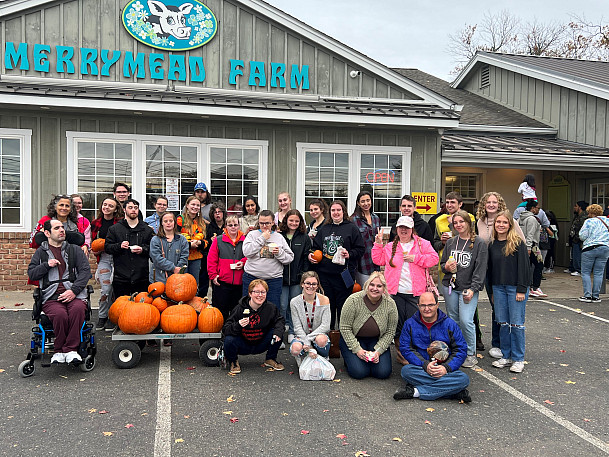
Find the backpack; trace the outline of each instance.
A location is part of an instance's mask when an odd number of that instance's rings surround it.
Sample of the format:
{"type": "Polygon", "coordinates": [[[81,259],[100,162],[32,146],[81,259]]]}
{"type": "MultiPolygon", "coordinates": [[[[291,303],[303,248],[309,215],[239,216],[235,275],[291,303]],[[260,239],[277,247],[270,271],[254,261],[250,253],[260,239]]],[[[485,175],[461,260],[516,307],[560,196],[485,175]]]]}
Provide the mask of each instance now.
{"type": "MultiPolygon", "coordinates": [[[[62,282],[68,281],[72,283],[76,280],[76,249],[79,249],[79,247],[72,244],[68,244],[68,260],[66,268],[68,269],[69,276],[68,276],[67,280],[61,279],[53,281],[48,281],[48,275],[43,278],[41,282],[40,288],[44,290],[54,284],[62,282]]],[[[47,250],[42,249],[40,257],[41,262],[48,262],[49,258],[47,250]]]]}

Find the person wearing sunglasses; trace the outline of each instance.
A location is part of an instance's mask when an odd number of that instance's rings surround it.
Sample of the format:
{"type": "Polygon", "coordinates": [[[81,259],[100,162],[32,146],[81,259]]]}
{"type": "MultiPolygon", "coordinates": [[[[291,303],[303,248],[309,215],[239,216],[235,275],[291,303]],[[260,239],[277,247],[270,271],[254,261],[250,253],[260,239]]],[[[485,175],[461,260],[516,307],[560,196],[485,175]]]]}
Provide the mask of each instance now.
{"type": "Polygon", "coordinates": [[[318,355],[328,358],[330,347],[329,335],[331,316],[329,301],[327,297],[319,293],[321,289],[319,277],[316,272],[307,271],[302,274],[300,284],[302,288],[302,293],[292,299],[290,303],[292,321],[294,330],[294,337],[290,346],[290,352],[296,359],[299,366],[305,356],[315,357],[318,355]]]}

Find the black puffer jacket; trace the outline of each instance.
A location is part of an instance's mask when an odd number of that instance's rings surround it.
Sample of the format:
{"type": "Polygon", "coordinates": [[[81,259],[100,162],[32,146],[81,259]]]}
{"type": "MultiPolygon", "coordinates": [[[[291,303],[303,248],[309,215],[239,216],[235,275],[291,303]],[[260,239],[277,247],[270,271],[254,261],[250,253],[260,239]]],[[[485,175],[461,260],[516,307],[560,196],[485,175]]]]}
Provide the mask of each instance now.
{"type": "Polygon", "coordinates": [[[133,284],[142,281],[148,281],[149,277],[149,255],[150,243],[154,235],[154,231],[145,223],[141,221],[133,228],[130,227],[125,219],[121,221],[109,228],[104,248],[105,252],[113,256],[114,262],[114,278],[120,282],[133,284]],[[128,241],[130,246],[136,245],[141,246],[143,251],[139,254],[135,254],[129,249],[120,248],[123,241],[128,241]]]}
{"type": "Polygon", "coordinates": [[[288,286],[296,285],[300,284],[302,273],[309,270],[309,263],[308,256],[311,251],[311,242],[310,238],[307,234],[296,231],[290,241],[284,233],[283,235],[288,245],[294,254],[294,260],[290,263],[284,266],[283,281],[283,285],[288,286]]]}

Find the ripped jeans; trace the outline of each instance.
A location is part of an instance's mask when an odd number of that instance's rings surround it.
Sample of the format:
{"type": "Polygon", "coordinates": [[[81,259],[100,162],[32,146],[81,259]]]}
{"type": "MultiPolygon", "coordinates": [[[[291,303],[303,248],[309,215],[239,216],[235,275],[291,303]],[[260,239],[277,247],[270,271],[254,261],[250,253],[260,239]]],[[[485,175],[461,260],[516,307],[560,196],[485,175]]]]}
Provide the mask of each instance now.
{"type": "Polygon", "coordinates": [[[504,285],[493,285],[493,293],[495,316],[496,321],[500,328],[500,348],[503,354],[503,358],[510,359],[515,362],[523,362],[525,355],[525,310],[529,292],[527,288],[524,301],[516,301],[516,286],[504,285]]]}
{"type": "Polygon", "coordinates": [[[101,285],[99,307],[98,314],[99,318],[107,318],[109,309],[113,301],[112,292],[113,272],[114,268],[112,255],[102,252],[95,275],[96,281],[101,285]]]}

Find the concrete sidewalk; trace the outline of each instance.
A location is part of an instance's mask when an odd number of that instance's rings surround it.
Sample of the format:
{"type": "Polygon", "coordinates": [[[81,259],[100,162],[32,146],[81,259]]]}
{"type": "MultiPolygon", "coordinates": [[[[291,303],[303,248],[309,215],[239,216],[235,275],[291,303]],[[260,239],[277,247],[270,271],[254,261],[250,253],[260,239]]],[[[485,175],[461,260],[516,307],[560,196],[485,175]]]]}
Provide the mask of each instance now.
{"type": "MultiPolygon", "coordinates": [[[[560,272],[544,275],[547,279],[542,281],[541,288],[548,296],[548,300],[563,298],[577,298],[583,295],[583,291],[581,281],[581,277],[575,277],[563,272],[561,267],[560,272]]],[[[22,308],[31,309],[33,301],[32,296],[33,289],[22,291],[6,291],[0,292],[0,309],[20,309],[22,308]]],[[[99,299],[99,289],[96,287],[93,297],[93,308],[97,308],[97,303],[99,299]]],[[[602,301],[609,300],[609,295],[605,294],[601,294],[602,301]]],[[[486,293],[482,292],[480,299],[487,299],[486,293]]]]}

